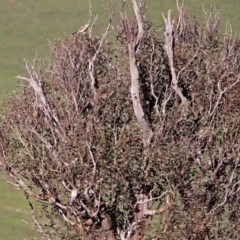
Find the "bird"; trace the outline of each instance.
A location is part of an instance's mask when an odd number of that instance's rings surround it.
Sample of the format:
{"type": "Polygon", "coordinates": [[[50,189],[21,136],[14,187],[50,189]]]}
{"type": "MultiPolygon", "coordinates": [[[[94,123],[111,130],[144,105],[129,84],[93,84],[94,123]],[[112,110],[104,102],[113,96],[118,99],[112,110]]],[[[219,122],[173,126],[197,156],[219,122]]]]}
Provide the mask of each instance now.
{"type": "Polygon", "coordinates": [[[25,184],[22,179],[17,179],[17,184],[18,182],[19,187],[23,188],[24,190],[28,189],[26,185],[25,184]]]}
{"type": "Polygon", "coordinates": [[[77,188],[73,188],[71,192],[70,200],[69,201],[69,205],[71,206],[73,202],[76,198],[78,194],[78,192],[77,188]]]}
{"type": "Polygon", "coordinates": [[[74,36],[78,34],[79,33],[83,33],[88,29],[89,25],[88,23],[86,24],[85,24],[79,27],[78,30],[73,33],[72,32],[72,36],[74,36]]]}

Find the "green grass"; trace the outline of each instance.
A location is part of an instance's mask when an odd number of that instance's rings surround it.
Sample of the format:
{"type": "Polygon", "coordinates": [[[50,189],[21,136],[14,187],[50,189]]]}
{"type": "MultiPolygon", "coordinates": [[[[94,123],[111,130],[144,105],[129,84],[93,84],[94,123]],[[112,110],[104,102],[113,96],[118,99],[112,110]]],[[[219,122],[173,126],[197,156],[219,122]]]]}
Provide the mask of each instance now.
{"type": "MultiPolygon", "coordinates": [[[[47,39],[53,40],[59,38],[63,38],[69,35],[78,27],[88,21],[89,16],[88,7],[88,1],[72,0],[65,1],[63,0],[56,1],[52,0],[32,1],[28,0],[1,0],[0,17],[1,26],[0,37],[1,40],[0,49],[1,56],[0,61],[0,99],[4,91],[11,91],[15,87],[16,81],[14,76],[18,74],[24,74],[24,65],[23,58],[31,60],[37,51],[40,55],[45,56],[47,52],[47,39]]],[[[162,11],[166,13],[167,9],[171,7],[174,9],[173,15],[177,14],[175,0],[161,1],[155,0],[151,0],[149,4],[148,18],[157,26],[162,25],[162,11]]],[[[99,14],[99,20],[95,26],[95,33],[100,34],[107,22],[105,6],[100,3],[108,1],[98,1],[94,0],[92,4],[92,10],[94,15],[99,14]]],[[[239,9],[238,4],[240,1],[232,0],[225,1],[221,0],[216,1],[218,7],[222,6],[224,14],[232,19],[238,16],[239,9]]],[[[187,12],[196,14],[201,12],[201,3],[196,0],[191,0],[185,7],[187,12]]],[[[232,22],[234,29],[240,30],[238,24],[238,18],[232,22]]],[[[113,0],[115,10],[119,5],[120,0],[113,0]]],[[[209,4],[205,4],[207,9],[211,2],[209,0],[209,4]]]]}
{"type": "MultiPolygon", "coordinates": [[[[26,197],[22,191],[17,189],[16,187],[10,184],[5,182],[6,179],[0,178],[0,216],[1,214],[0,221],[0,239],[9,240],[28,239],[32,239],[37,236],[37,239],[41,239],[39,234],[34,230],[34,226],[31,214],[30,213],[30,208],[26,200],[26,197]]],[[[33,205],[36,205],[35,201],[33,199],[33,205]]]]}
{"type": "Polygon", "coordinates": [[[0,239],[6,239],[4,240],[10,239],[8,240],[18,239],[22,239],[27,236],[31,235],[30,230],[31,232],[31,228],[24,226],[24,221],[20,222],[19,219],[25,217],[23,213],[21,212],[17,212],[11,209],[9,210],[5,210],[1,205],[1,215],[0,224],[1,226],[0,239]]]}
{"type": "MultiPolygon", "coordinates": [[[[0,26],[1,24],[0,39],[0,100],[6,97],[6,93],[11,93],[16,85],[15,75],[25,75],[24,64],[23,58],[29,60],[33,59],[37,51],[39,55],[46,56],[48,51],[47,42],[49,38],[52,42],[55,39],[68,37],[73,32],[81,25],[87,22],[89,18],[88,1],[80,0],[43,0],[39,1],[25,0],[1,0],[0,17],[0,26]]],[[[31,239],[38,234],[33,231],[33,227],[26,224],[22,221],[24,219],[31,222],[30,209],[25,199],[24,194],[5,182],[0,177],[0,239],[31,239]]],[[[150,0],[147,17],[157,26],[161,26],[162,22],[162,12],[166,13],[168,8],[173,8],[173,16],[177,14],[175,0],[167,0],[163,1],[157,0],[150,0]]],[[[220,0],[215,0],[218,7],[222,6],[222,10],[224,19],[232,19],[238,17],[232,23],[233,29],[238,32],[240,31],[239,20],[238,14],[240,9],[240,0],[230,0],[226,1],[220,0]]],[[[106,4],[107,1],[92,0],[92,10],[94,15],[99,14],[99,19],[94,28],[94,33],[100,35],[107,23],[107,14],[105,8],[102,3],[106,4]]],[[[186,1],[186,12],[194,14],[202,14],[201,5],[200,1],[196,0],[186,1]]],[[[113,0],[114,4],[114,10],[118,8],[120,0],[113,0]]],[[[209,1],[205,8],[207,9],[212,1],[209,1]]]]}
{"type": "MultiPolygon", "coordinates": [[[[16,83],[15,76],[19,74],[24,74],[24,64],[23,59],[32,60],[37,50],[39,55],[44,56],[46,55],[48,50],[47,43],[48,39],[52,40],[68,36],[73,32],[81,25],[87,22],[89,18],[88,5],[88,1],[78,1],[74,0],[62,1],[44,0],[40,1],[20,0],[1,0],[0,17],[1,24],[0,39],[1,39],[0,50],[1,55],[0,62],[0,98],[3,97],[3,93],[6,91],[12,91],[14,88],[16,83]]],[[[99,21],[96,25],[96,29],[101,29],[101,25],[103,26],[104,19],[101,13],[105,11],[100,4],[93,4],[93,13],[96,14],[99,12],[99,21]]]]}

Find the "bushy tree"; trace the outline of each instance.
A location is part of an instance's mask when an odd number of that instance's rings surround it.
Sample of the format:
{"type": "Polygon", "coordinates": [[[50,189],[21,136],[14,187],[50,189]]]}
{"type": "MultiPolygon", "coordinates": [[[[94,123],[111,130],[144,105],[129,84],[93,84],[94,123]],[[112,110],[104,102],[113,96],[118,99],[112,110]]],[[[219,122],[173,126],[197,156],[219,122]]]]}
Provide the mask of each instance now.
{"type": "Polygon", "coordinates": [[[26,194],[39,200],[41,209],[37,214],[45,217],[43,222],[33,215],[37,228],[46,238],[69,239],[174,239],[234,239],[238,238],[239,211],[240,203],[239,186],[240,92],[240,41],[232,35],[231,27],[228,23],[223,37],[219,33],[219,12],[213,11],[205,12],[206,21],[202,24],[193,17],[186,17],[183,13],[183,6],[178,6],[179,16],[175,22],[171,20],[171,10],[164,19],[165,25],[164,37],[145,18],[146,9],[143,1],[132,0],[134,17],[130,18],[122,11],[119,18],[117,44],[113,46],[107,42],[107,34],[112,24],[111,19],[105,32],[101,38],[93,37],[89,33],[59,41],[50,44],[50,53],[47,61],[36,58],[32,64],[26,61],[27,77],[17,76],[28,84],[21,84],[17,91],[6,104],[6,108],[1,114],[0,133],[1,151],[0,160],[2,166],[26,194]]]}

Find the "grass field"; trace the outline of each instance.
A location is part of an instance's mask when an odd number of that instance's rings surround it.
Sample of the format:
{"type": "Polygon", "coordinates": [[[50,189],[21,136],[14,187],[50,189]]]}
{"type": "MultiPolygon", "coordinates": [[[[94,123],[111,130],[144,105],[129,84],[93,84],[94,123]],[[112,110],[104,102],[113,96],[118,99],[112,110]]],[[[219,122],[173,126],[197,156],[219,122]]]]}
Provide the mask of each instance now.
{"type": "MultiPolygon", "coordinates": [[[[0,17],[1,26],[0,37],[1,42],[0,47],[0,101],[5,98],[15,88],[16,84],[15,75],[25,75],[23,59],[32,60],[36,52],[42,56],[46,56],[48,48],[47,41],[67,37],[81,25],[89,21],[88,0],[60,0],[56,1],[52,0],[43,0],[39,1],[25,0],[1,0],[0,17]]],[[[31,224],[27,224],[22,220],[31,221],[31,217],[29,213],[29,207],[26,202],[24,194],[0,179],[0,239],[8,240],[41,238],[34,232],[31,224]]],[[[157,26],[161,26],[162,22],[162,11],[166,13],[168,8],[173,8],[176,14],[175,0],[149,0],[148,18],[157,26]]],[[[233,28],[236,32],[240,32],[239,20],[240,4],[240,0],[230,0],[226,1],[220,0],[216,0],[216,6],[221,7],[224,19],[233,19],[232,24],[233,28]]],[[[94,33],[100,35],[107,23],[106,0],[92,0],[92,11],[94,15],[99,14],[99,19],[97,23],[94,27],[94,33]]],[[[200,1],[194,0],[190,0],[186,2],[186,12],[193,14],[202,14],[200,1]]],[[[112,0],[114,10],[118,8],[120,0],[112,0]]],[[[211,4],[209,0],[206,9],[211,4]]]]}

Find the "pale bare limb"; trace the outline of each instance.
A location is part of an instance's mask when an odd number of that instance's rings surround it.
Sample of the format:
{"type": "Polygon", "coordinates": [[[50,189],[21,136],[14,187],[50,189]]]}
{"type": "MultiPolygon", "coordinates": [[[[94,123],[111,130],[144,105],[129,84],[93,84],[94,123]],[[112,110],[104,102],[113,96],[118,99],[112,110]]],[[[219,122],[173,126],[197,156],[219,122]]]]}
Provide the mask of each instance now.
{"type": "Polygon", "coordinates": [[[176,35],[176,39],[175,41],[179,40],[178,39],[178,36],[180,36],[182,34],[184,25],[184,14],[183,10],[184,4],[184,0],[182,2],[181,6],[179,6],[179,1],[177,0],[177,7],[179,14],[178,21],[176,27],[176,29],[179,29],[178,35],[177,37],[176,35]]]}
{"type": "Polygon", "coordinates": [[[150,198],[146,197],[147,196],[143,197],[145,196],[140,197],[138,201],[137,200],[136,205],[139,204],[143,204],[148,203],[154,200],[160,199],[161,198],[168,193],[170,192],[168,191],[165,192],[159,196],[158,197],[154,197],[154,199],[150,194],[150,198]]]}
{"type": "Polygon", "coordinates": [[[118,233],[121,239],[122,240],[130,240],[132,236],[132,234],[135,228],[140,223],[144,221],[146,217],[156,215],[154,214],[159,214],[163,212],[167,211],[172,204],[170,200],[170,194],[174,196],[174,193],[171,191],[167,191],[160,195],[160,196],[153,198],[152,195],[152,191],[156,188],[153,188],[150,192],[150,198],[144,194],[139,194],[137,197],[137,201],[134,208],[136,208],[137,205],[140,206],[138,210],[141,212],[139,216],[137,213],[135,219],[132,223],[128,223],[128,228],[127,226],[126,230],[122,231],[118,229],[118,233]],[[160,208],[155,210],[151,210],[147,208],[148,202],[162,198],[162,197],[167,194],[166,198],[166,202],[165,206],[160,207],[160,208]]]}
{"type": "Polygon", "coordinates": [[[153,78],[152,72],[153,70],[153,65],[154,65],[153,61],[153,57],[155,50],[155,46],[154,41],[155,40],[151,39],[152,47],[151,59],[151,63],[150,67],[149,72],[150,83],[151,93],[155,100],[155,102],[154,107],[156,112],[158,116],[160,115],[158,107],[159,96],[156,95],[154,91],[153,78]]]}
{"type": "Polygon", "coordinates": [[[49,235],[49,234],[46,233],[42,228],[40,224],[35,217],[33,209],[31,211],[32,218],[34,222],[34,223],[37,227],[38,230],[36,230],[46,238],[44,239],[51,240],[50,236],[49,235]]]}
{"type": "Polygon", "coordinates": [[[240,158],[238,158],[238,161],[237,161],[229,179],[227,184],[225,186],[225,192],[222,202],[216,205],[209,213],[210,214],[214,214],[215,211],[226,204],[228,200],[229,196],[230,196],[240,190],[240,189],[237,189],[237,191],[234,191],[235,186],[240,182],[235,183],[230,189],[230,185],[231,186],[233,181],[234,175],[239,175],[236,172],[238,165],[239,167],[240,158]]]}
{"type": "Polygon", "coordinates": [[[86,144],[88,148],[89,152],[90,155],[92,160],[93,168],[92,178],[94,179],[96,174],[96,162],[94,158],[93,154],[91,150],[91,148],[87,141],[86,140],[86,144]]]}
{"type": "Polygon", "coordinates": [[[94,55],[90,61],[89,59],[89,73],[91,80],[91,89],[93,94],[94,104],[96,104],[98,99],[98,96],[97,91],[95,85],[96,85],[95,74],[95,68],[94,63],[100,51],[109,30],[110,26],[112,25],[111,20],[110,21],[105,31],[98,44],[98,47],[94,55]]]}
{"type": "Polygon", "coordinates": [[[95,197],[94,202],[95,207],[97,207],[97,210],[90,215],[93,217],[97,216],[97,215],[99,212],[101,204],[101,196],[100,192],[97,200],[95,197]]]}
{"type": "Polygon", "coordinates": [[[63,217],[63,219],[71,225],[74,226],[76,223],[72,221],[69,220],[65,215],[62,210],[59,210],[59,211],[63,217]]]}
{"type": "Polygon", "coordinates": [[[146,220],[144,219],[135,221],[131,224],[130,225],[125,231],[120,231],[122,230],[117,229],[118,231],[119,236],[120,234],[120,239],[123,240],[130,240],[135,227],[140,223],[146,220]]]}
{"type": "Polygon", "coordinates": [[[18,138],[24,147],[26,149],[27,153],[31,159],[32,160],[34,160],[34,158],[29,149],[27,146],[27,145],[23,140],[20,133],[18,128],[17,128],[13,122],[11,122],[11,123],[13,127],[12,126],[13,131],[17,134],[18,138]]]}
{"type": "Polygon", "coordinates": [[[162,14],[166,27],[164,34],[165,36],[165,43],[164,48],[167,54],[171,72],[173,88],[177,95],[180,97],[181,101],[181,105],[183,108],[184,112],[188,110],[188,102],[186,98],[183,95],[179,87],[178,86],[178,77],[180,77],[176,75],[176,71],[174,66],[173,55],[173,23],[171,19],[171,9],[170,11],[169,9],[167,18],[165,18],[164,14],[162,14]]]}
{"type": "Polygon", "coordinates": [[[224,95],[224,93],[232,88],[238,83],[239,83],[240,79],[240,73],[238,76],[236,80],[236,81],[231,84],[229,85],[231,86],[225,87],[222,91],[221,86],[221,81],[224,77],[226,72],[225,71],[224,75],[223,75],[218,83],[218,85],[219,95],[214,107],[211,113],[210,112],[210,117],[212,117],[215,113],[218,106],[221,100],[223,95],[224,95]]]}
{"type": "Polygon", "coordinates": [[[33,70],[33,66],[29,66],[29,65],[26,60],[25,62],[26,68],[30,76],[30,78],[20,76],[16,76],[17,79],[23,80],[27,81],[34,91],[37,99],[41,100],[40,101],[39,105],[42,109],[45,115],[52,121],[56,124],[58,125],[59,122],[58,119],[53,113],[44,95],[41,85],[39,84],[40,78],[37,74],[36,71],[33,70]]]}
{"type": "Polygon", "coordinates": [[[150,216],[157,214],[158,214],[165,211],[169,205],[170,204],[166,204],[166,206],[164,206],[158,209],[153,209],[155,210],[148,209],[148,203],[155,200],[162,198],[163,196],[167,194],[167,196],[168,196],[170,192],[168,191],[165,192],[159,196],[154,198],[150,197],[150,198],[146,195],[145,194],[141,194],[138,196],[137,197],[136,207],[139,206],[139,210],[140,210],[138,214],[137,215],[137,219],[139,220],[145,217],[150,216]]]}
{"type": "Polygon", "coordinates": [[[62,162],[60,161],[59,156],[57,152],[54,148],[51,143],[50,143],[34,129],[33,128],[28,130],[30,131],[36,135],[41,141],[45,146],[46,148],[52,156],[54,161],[59,167],[62,166],[62,162]]]}
{"type": "MultiPolygon", "coordinates": [[[[164,99],[161,105],[162,113],[164,117],[166,114],[166,108],[167,104],[172,96],[173,92],[173,91],[169,89],[170,93],[167,93],[167,90],[166,91],[164,94],[164,99]]],[[[166,89],[167,89],[167,85],[166,84],[166,89]]]]}
{"type": "Polygon", "coordinates": [[[139,50],[143,35],[144,31],[143,32],[143,27],[142,16],[141,16],[139,8],[137,3],[136,0],[132,0],[133,6],[134,11],[138,25],[138,34],[134,44],[134,53],[136,54],[138,51],[139,50]]]}
{"type": "Polygon", "coordinates": [[[138,24],[138,34],[136,40],[132,43],[128,44],[129,56],[130,67],[131,79],[131,89],[130,89],[133,106],[135,115],[140,126],[140,128],[143,133],[143,140],[144,146],[147,146],[150,142],[153,135],[153,133],[149,125],[145,119],[143,110],[142,105],[140,100],[139,87],[139,75],[138,70],[136,64],[135,54],[136,54],[140,46],[141,41],[143,36],[143,25],[142,20],[138,6],[135,0],[132,0],[134,10],[138,24]]]}
{"type": "Polygon", "coordinates": [[[203,12],[205,15],[205,25],[206,27],[208,32],[214,31],[216,30],[219,23],[220,17],[220,11],[216,9],[215,5],[213,4],[211,4],[210,9],[209,11],[206,11],[204,7],[204,2],[202,5],[203,12]]]}

